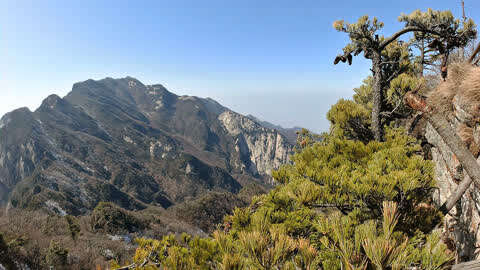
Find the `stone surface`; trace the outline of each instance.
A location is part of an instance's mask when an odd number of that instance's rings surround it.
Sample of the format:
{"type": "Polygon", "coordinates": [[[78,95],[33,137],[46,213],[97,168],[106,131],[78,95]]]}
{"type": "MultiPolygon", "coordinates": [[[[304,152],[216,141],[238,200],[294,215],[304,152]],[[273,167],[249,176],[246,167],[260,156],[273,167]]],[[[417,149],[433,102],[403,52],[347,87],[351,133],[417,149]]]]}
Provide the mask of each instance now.
{"type": "Polygon", "coordinates": [[[235,137],[235,149],[239,152],[242,157],[243,164],[240,165],[252,174],[260,174],[267,175],[271,173],[272,169],[277,168],[286,161],[291,150],[290,145],[286,140],[277,130],[265,128],[250,119],[231,111],[224,111],[218,118],[231,136],[235,137]]]}
{"type": "MultiPolygon", "coordinates": [[[[454,241],[457,254],[457,262],[479,259],[480,255],[480,190],[472,184],[463,196],[457,206],[452,209],[445,219],[444,227],[447,237],[454,241]]],[[[456,188],[458,183],[468,176],[459,163],[455,156],[434,129],[428,124],[425,130],[425,136],[429,143],[433,145],[432,150],[432,158],[435,163],[435,169],[436,177],[439,189],[435,192],[434,199],[438,204],[444,203],[446,199],[456,188]]],[[[471,126],[475,118],[477,106],[463,96],[461,92],[456,94],[453,100],[453,112],[450,117],[453,130],[457,130],[460,125],[471,126]]],[[[472,133],[474,143],[480,142],[480,131],[476,123],[472,133]]],[[[480,165],[480,157],[478,161],[480,165]]]]}

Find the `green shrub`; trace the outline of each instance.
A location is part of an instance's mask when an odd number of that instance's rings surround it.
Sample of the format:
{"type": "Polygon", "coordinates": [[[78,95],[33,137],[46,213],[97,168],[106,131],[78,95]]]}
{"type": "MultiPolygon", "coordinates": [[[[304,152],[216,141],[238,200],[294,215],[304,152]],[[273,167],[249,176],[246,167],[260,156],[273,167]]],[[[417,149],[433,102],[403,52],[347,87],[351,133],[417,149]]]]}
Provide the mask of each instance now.
{"type": "Polygon", "coordinates": [[[49,247],[45,258],[48,265],[61,268],[63,269],[63,267],[67,266],[68,250],[64,248],[56,241],[52,240],[49,247]]]}
{"type": "Polygon", "coordinates": [[[130,212],[119,207],[112,203],[104,202],[100,202],[95,208],[92,212],[90,219],[90,224],[92,231],[97,232],[102,232],[114,234],[133,232],[146,228],[147,226],[146,222],[138,218],[130,212]]]}

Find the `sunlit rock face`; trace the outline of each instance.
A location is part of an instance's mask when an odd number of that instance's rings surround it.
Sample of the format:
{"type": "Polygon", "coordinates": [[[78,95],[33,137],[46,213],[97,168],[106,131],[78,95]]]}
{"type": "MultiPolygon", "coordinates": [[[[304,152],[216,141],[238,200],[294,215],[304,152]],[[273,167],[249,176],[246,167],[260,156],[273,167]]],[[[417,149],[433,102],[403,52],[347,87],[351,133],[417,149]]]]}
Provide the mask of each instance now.
{"type": "Polygon", "coordinates": [[[218,118],[231,136],[235,138],[235,150],[240,154],[242,162],[238,165],[253,174],[269,175],[273,169],[277,169],[282,164],[284,164],[292,150],[291,145],[287,142],[285,137],[280,134],[277,130],[265,128],[250,119],[231,111],[224,111],[218,118]]]}
{"type": "MultiPolygon", "coordinates": [[[[444,227],[447,236],[447,240],[454,244],[458,254],[458,260],[463,261],[467,261],[480,258],[480,190],[472,184],[460,201],[445,218],[444,227]]],[[[432,158],[435,163],[435,169],[436,177],[439,189],[435,192],[434,199],[439,204],[444,202],[452,193],[457,187],[458,183],[468,177],[456,157],[434,129],[428,123],[425,129],[425,136],[429,143],[433,145],[431,150],[432,158]]],[[[460,91],[452,98],[452,111],[448,116],[452,129],[456,130],[458,135],[465,141],[469,138],[473,139],[474,144],[479,145],[480,139],[480,125],[474,120],[478,118],[480,105],[480,101],[467,97],[472,94],[464,91],[460,91]]],[[[479,162],[478,153],[473,144],[467,143],[479,162]]]]}
{"type": "Polygon", "coordinates": [[[293,146],[277,131],[232,111],[213,100],[189,96],[178,96],[170,92],[161,85],[145,85],[131,76],[120,79],[89,80],[74,84],[71,92],[63,98],[53,95],[46,98],[38,109],[33,112],[24,107],[9,113],[0,119],[0,203],[13,207],[42,208],[58,214],[79,214],[88,213],[101,201],[109,201],[127,209],[142,209],[150,205],[166,207],[194,198],[211,191],[236,193],[249,182],[271,184],[271,171],[288,162],[293,146]]]}

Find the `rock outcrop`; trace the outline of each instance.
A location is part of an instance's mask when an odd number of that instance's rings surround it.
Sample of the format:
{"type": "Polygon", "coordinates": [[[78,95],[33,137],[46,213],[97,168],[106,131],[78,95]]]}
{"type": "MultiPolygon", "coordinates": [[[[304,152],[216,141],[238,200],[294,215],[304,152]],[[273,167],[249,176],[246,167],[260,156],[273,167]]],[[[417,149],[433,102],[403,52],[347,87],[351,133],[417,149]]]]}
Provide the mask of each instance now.
{"type": "Polygon", "coordinates": [[[277,168],[287,160],[291,150],[291,148],[285,137],[280,134],[277,130],[265,128],[248,118],[231,111],[225,111],[217,117],[231,136],[235,138],[235,150],[241,154],[241,162],[237,165],[255,175],[269,175],[273,169],[277,168]]]}
{"type": "Polygon", "coordinates": [[[297,143],[297,132],[299,132],[303,129],[300,127],[284,128],[284,127],[270,123],[271,122],[261,120],[256,117],[252,115],[247,115],[246,117],[266,128],[271,129],[277,130],[280,134],[284,135],[289,143],[293,145],[297,143]]]}
{"type": "MultiPolygon", "coordinates": [[[[478,148],[480,144],[480,124],[478,120],[480,100],[480,85],[478,81],[478,69],[472,72],[477,72],[475,76],[477,82],[464,81],[472,71],[470,67],[454,66],[452,74],[448,76],[450,81],[453,76],[453,82],[448,81],[438,87],[437,92],[433,92],[429,101],[438,106],[443,107],[438,109],[441,113],[445,113],[450,120],[451,128],[457,131],[457,133],[480,163],[478,148]],[[464,83],[469,83],[468,87],[461,87],[464,83]],[[461,80],[455,83],[455,79],[461,80]]],[[[452,244],[452,248],[456,249],[458,256],[458,261],[467,261],[480,258],[480,189],[472,183],[461,199],[445,218],[444,229],[446,233],[448,242],[452,244]]],[[[431,150],[431,155],[436,167],[435,171],[439,189],[435,192],[434,199],[438,204],[443,203],[456,188],[458,184],[468,176],[455,156],[431,125],[427,124],[424,133],[428,143],[432,145],[431,150]]]]}

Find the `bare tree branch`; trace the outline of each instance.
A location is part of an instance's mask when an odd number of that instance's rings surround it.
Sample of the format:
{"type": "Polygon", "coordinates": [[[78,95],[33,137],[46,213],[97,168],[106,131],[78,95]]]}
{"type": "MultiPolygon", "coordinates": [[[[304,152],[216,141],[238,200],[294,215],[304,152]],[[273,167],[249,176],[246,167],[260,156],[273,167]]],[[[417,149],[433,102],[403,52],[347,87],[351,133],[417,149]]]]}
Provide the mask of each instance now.
{"type": "MultiPolygon", "coordinates": [[[[468,61],[468,63],[472,63],[478,53],[479,53],[480,49],[480,43],[479,43],[471,56],[468,61]]],[[[476,64],[478,61],[478,60],[474,63],[476,64]]]]}

